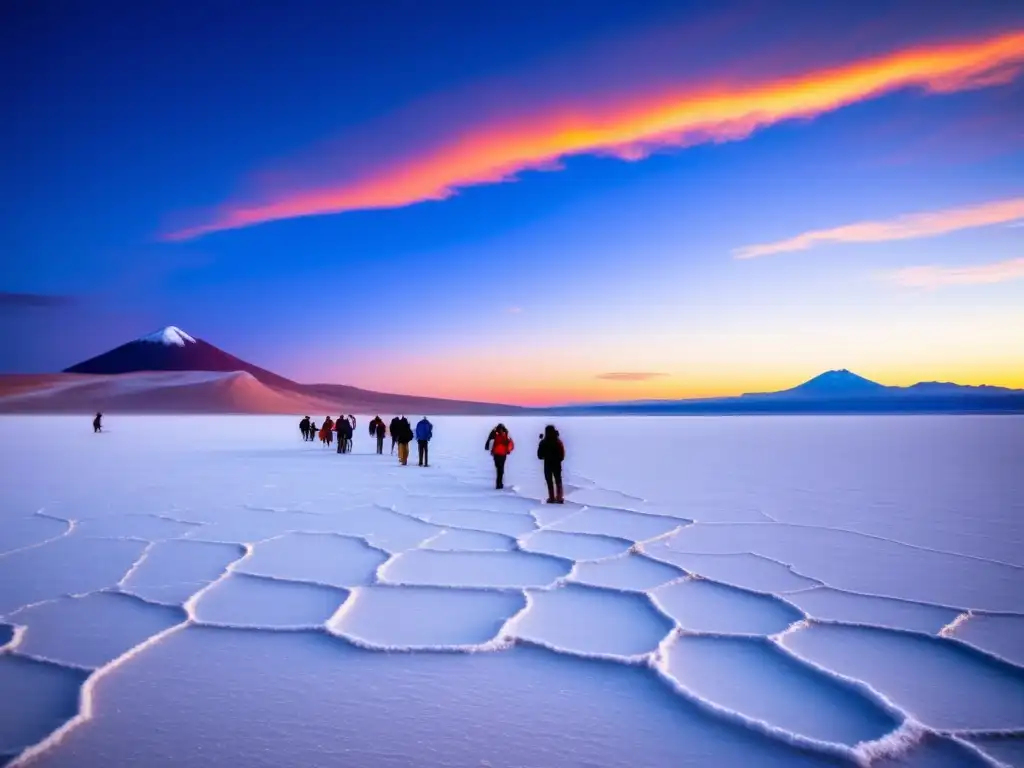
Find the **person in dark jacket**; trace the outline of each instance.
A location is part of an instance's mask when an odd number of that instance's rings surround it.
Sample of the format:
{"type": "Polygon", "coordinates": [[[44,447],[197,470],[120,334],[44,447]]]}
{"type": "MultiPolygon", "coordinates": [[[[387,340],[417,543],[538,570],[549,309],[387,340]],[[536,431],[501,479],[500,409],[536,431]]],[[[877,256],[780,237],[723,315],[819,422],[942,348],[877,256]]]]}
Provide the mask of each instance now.
{"type": "Polygon", "coordinates": [[[389,426],[389,430],[391,437],[391,453],[394,455],[398,432],[400,428],[400,418],[396,416],[392,418],[389,426]]]}
{"type": "Polygon", "coordinates": [[[97,413],[94,418],[93,423],[94,433],[98,433],[102,431],[102,414],[98,412],[97,413]]]}
{"type": "Polygon", "coordinates": [[[409,454],[409,445],[414,438],[413,430],[410,423],[407,418],[403,415],[398,420],[393,436],[397,440],[398,446],[398,457],[401,465],[407,465],[409,454]]]}
{"type": "Polygon", "coordinates": [[[338,442],[337,453],[344,453],[348,451],[348,447],[351,441],[352,427],[351,422],[340,415],[336,425],[337,436],[338,442]]]}
{"type": "Polygon", "coordinates": [[[432,423],[424,416],[417,424],[415,430],[415,435],[418,445],[419,466],[429,466],[428,459],[428,446],[429,442],[432,438],[432,423]]]}
{"type": "Polygon", "coordinates": [[[305,416],[300,422],[300,431],[303,437],[304,441],[309,441],[310,424],[311,424],[309,416],[305,416]]]}
{"type": "Polygon", "coordinates": [[[508,455],[514,450],[514,442],[503,424],[499,423],[489,434],[485,444],[485,449],[491,453],[496,471],[496,489],[503,489],[503,482],[505,466],[508,455]]]}
{"type": "Polygon", "coordinates": [[[370,434],[376,438],[377,444],[377,454],[380,455],[383,451],[383,446],[387,428],[384,422],[378,414],[370,424],[370,434]]]}
{"type": "Polygon", "coordinates": [[[547,425],[539,443],[537,451],[537,458],[543,462],[543,470],[548,492],[547,503],[564,504],[562,476],[562,463],[565,457],[564,445],[560,439],[558,430],[552,425],[547,425]]]}
{"type": "Polygon", "coordinates": [[[314,421],[311,420],[309,430],[309,440],[314,441],[318,434],[318,429],[314,421]]]}

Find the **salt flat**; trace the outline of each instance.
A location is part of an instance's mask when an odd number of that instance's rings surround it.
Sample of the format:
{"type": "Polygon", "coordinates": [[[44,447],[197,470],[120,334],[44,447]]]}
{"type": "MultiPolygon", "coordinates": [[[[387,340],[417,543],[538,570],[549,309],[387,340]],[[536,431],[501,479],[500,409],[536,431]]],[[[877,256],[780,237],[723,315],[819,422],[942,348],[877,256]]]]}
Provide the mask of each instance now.
{"type": "Polygon", "coordinates": [[[543,419],[505,419],[519,448],[509,461],[505,492],[493,491],[493,468],[482,446],[492,420],[474,417],[436,418],[430,469],[374,455],[362,416],[351,456],[299,439],[298,417],[111,417],[99,436],[81,416],[0,418],[0,762],[42,766],[235,764],[253,766],[436,766],[1021,765],[1024,743],[1024,417],[575,418],[558,420],[567,448],[565,506],[544,505],[543,479],[533,453],[543,419]]]}

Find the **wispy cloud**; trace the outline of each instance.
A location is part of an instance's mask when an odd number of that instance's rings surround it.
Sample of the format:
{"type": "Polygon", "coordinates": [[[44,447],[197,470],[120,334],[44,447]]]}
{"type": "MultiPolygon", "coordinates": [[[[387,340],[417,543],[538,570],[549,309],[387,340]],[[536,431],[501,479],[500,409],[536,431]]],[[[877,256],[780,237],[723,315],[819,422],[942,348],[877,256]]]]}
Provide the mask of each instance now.
{"type": "Polygon", "coordinates": [[[640,382],[665,377],[669,374],[660,372],[608,372],[595,375],[595,379],[620,382],[640,382]]]}
{"type": "Polygon", "coordinates": [[[1006,83],[1016,78],[1024,67],[1024,29],[1001,35],[954,44],[913,47],[795,76],[724,82],[712,87],[668,89],[659,96],[623,96],[609,101],[577,104],[532,115],[519,120],[501,119],[454,127],[450,134],[457,138],[387,166],[370,170],[358,179],[294,190],[272,192],[259,200],[232,201],[210,215],[204,223],[166,235],[169,240],[182,240],[221,230],[240,228],[270,221],[364,209],[391,208],[450,197],[461,187],[513,180],[521,170],[556,170],[562,157],[590,153],[637,161],[660,148],[744,139],[764,127],[788,120],[809,118],[902,89],[917,88],[929,93],[945,93],[1006,83]]]}
{"type": "Polygon", "coordinates": [[[886,279],[904,287],[933,289],[946,286],[957,285],[995,284],[1018,279],[1024,279],[1024,258],[1016,258],[1003,261],[980,265],[960,267],[929,266],[919,266],[900,269],[885,275],[886,279]]]}
{"type": "Polygon", "coordinates": [[[523,310],[518,306],[509,306],[506,311],[511,314],[521,314],[523,310]]]}
{"type": "Polygon", "coordinates": [[[1024,197],[993,201],[971,206],[910,214],[886,220],[868,221],[827,229],[810,231],[781,241],[746,246],[733,252],[737,258],[746,259],[781,253],[806,250],[822,244],[879,242],[930,237],[965,229],[1009,223],[1024,218],[1024,197]]]}
{"type": "Polygon", "coordinates": [[[76,298],[72,296],[41,294],[6,292],[0,292],[0,307],[13,308],[50,308],[71,306],[77,302],[76,298]]]}

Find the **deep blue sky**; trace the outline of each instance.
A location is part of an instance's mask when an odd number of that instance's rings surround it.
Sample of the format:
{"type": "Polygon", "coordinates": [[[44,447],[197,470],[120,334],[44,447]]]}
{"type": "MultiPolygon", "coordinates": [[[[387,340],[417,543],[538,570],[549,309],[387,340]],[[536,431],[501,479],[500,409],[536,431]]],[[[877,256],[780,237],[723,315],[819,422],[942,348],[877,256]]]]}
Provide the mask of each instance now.
{"type": "Polygon", "coordinates": [[[559,170],[522,171],[515,182],[478,184],[452,170],[453,198],[279,220],[169,243],[166,234],[224,220],[224,211],[295,199],[315,190],[403,189],[401,172],[433,152],[444,172],[450,147],[496,131],[503,137],[475,153],[501,163],[514,138],[528,131],[544,138],[549,115],[568,115],[592,126],[631,125],[636,103],[680,103],[696,92],[721,92],[946,43],[974,46],[1024,29],[1024,5],[1008,2],[823,4],[736,2],[715,7],[678,1],[633,3],[454,3],[10,3],[0,11],[0,92],[8,119],[1,122],[0,292],[33,295],[0,300],[0,370],[55,370],[171,323],[241,356],[295,378],[437,394],[535,401],[728,392],[796,382],[828,367],[849,367],[892,382],[940,377],[1024,385],[1024,343],[1013,349],[1013,328],[1024,328],[1024,295],[1015,261],[1024,257],[1024,232],[1011,216],[927,236],[828,245],[746,261],[734,258],[736,249],[864,221],[885,222],[903,215],[999,204],[1024,197],[1024,51],[1013,42],[997,61],[999,81],[939,90],[890,88],[799,120],[781,118],[744,134],[689,138],[628,162],[599,149],[560,152],[559,170]],[[596,378],[607,372],[637,373],[629,383],[596,378]]]}

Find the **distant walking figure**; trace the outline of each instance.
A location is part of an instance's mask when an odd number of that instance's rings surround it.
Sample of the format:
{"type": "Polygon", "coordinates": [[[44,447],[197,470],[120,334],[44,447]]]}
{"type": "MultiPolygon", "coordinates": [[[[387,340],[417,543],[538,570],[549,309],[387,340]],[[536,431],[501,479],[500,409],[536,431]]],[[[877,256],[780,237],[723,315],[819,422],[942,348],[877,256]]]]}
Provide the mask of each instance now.
{"type": "Polygon", "coordinates": [[[371,421],[369,426],[370,430],[370,435],[376,438],[377,450],[377,454],[382,454],[385,435],[386,433],[386,425],[379,415],[371,421]]]}
{"type": "Polygon", "coordinates": [[[349,424],[342,415],[338,419],[335,423],[335,430],[337,433],[337,453],[344,453],[346,446],[346,428],[350,428],[349,424]]]}
{"type": "Polygon", "coordinates": [[[94,418],[93,423],[94,433],[98,433],[102,431],[102,423],[101,425],[102,418],[102,414],[98,412],[94,418]]]}
{"type": "Polygon", "coordinates": [[[356,417],[350,413],[347,418],[350,428],[347,432],[348,438],[347,437],[346,450],[348,452],[352,452],[353,444],[353,440],[357,423],[356,417]]]}
{"type": "Polygon", "coordinates": [[[562,476],[562,463],[565,457],[564,445],[560,439],[558,430],[552,425],[547,425],[539,443],[537,451],[537,458],[543,461],[543,470],[548,492],[547,503],[564,504],[562,476]]]}
{"type": "Polygon", "coordinates": [[[391,419],[389,427],[391,438],[391,453],[394,454],[397,440],[397,435],[400,428],[400,418],[396,416],[391,419]]]}
{"type": "Polygon", "coordinates": [[[499,423],[489,434],[484,449],[490,451],[493,459],[496,471],[496,489],[503,489],[503,482],[505,466],[508,455],[514,450],[514,442],[503,424],[499,423]]]}
{"type": "Polygon", "coordinates": [[[337,452],[342,453],[351,452],[351,447],[353,431],[353,426],[351,421],[340,416],[336,424],[338,436],[338,447],[337,452]]]}
{"type": "Polygon", "coordinates": [[[334,424],[328,415],[327,416],[321,429],[320,433],[320,437],[324,445],[329,447],[333,440],[333,434],[334,424]]]}
{"type": "Polygon", "coordinates": [[[309,416],[305,416],[300,422],[300,431],[303,437],[304,442],[310,440],[310,430],[311,422],[309,416]]]}
{"type": "Polygon", "coordinates": [[[315,422],[311,420],[309,429],[308,438],[310,441],[314,441],[319,433],[315,422]]]}
{"type": "Polygon", "coordinates": [[[418,445],[419,466],[429,466],[428,459],[428,446],[429,442],[432,438],[432,424],[425,416],[416,424],[415,435],[418,445]]]}
{"type": "Polygon", "coordinates": [[[409,445],[414,437],[412,428],[406,417],[403,416],[398,419],[397,428],[393,435],[398,444],[398,457],[401,465],[407,465],[409,454],[409,445]]]}

